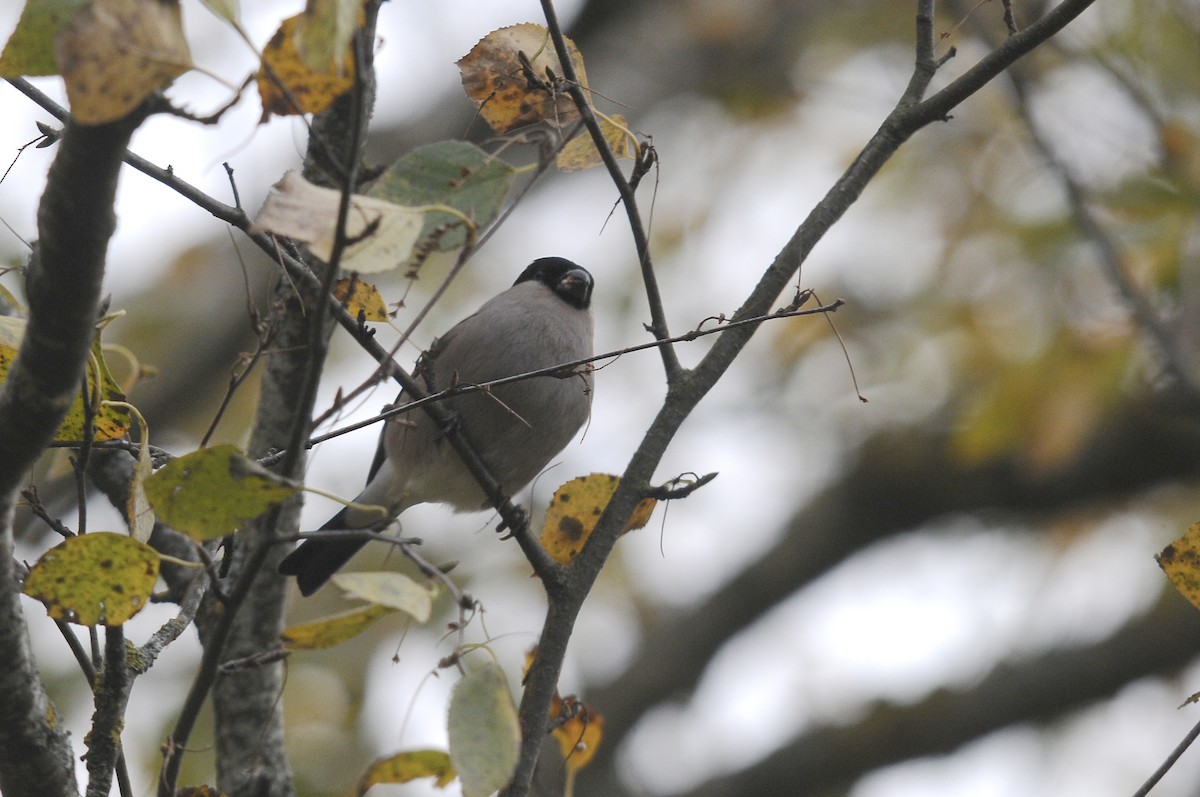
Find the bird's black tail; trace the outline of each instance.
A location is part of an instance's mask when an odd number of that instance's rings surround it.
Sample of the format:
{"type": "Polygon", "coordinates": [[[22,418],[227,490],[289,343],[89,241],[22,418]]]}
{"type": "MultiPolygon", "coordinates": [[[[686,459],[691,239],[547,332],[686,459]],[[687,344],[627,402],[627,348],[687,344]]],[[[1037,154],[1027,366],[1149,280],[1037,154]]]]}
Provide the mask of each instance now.
{"type": "MultiPolygon", "coordinates": [[[[321,539],[311,538],[302,543],[279,563],[278,570],[281,574],[295,576],[302,595],[309,596],[318,589],[362,548],[366,541],[350,539],[321,539]]],[[[322,526],[320,530],[346,529],[344,509],[322,526]]]]}

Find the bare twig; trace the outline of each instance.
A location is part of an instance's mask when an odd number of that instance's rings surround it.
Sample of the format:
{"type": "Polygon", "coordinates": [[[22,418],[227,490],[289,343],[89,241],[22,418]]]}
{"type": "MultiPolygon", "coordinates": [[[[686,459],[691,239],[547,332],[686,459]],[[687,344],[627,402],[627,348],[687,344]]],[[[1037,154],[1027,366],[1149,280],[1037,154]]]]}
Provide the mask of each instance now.
{"type": "Polygon", "coordinates": [[[1146,797],[1153,788],[1174,765],[1183,754],[1200,735],[1200,723],[1197,723],[1169,755],[1159,768],[1151,775],[1131,797],[1146,797]]]}
{"type": "MultiPolygon", "coordinates": [[[[498,386],[540,377],[570,378],[578,375],[583,367],[593,363],[675,343],[693,341],[699,338],[765,322],[771,320],[829,313],[834,312],[844,304],[844,300],[838,299],[829,304],[807,309],[781,309],[769,314],[728,323],[721,317],[721,325],[705,329],[698,328],[665,340],[657,340],[510,376],[477,383],[459,383],[450,388],[426,395],[422,398],[384,411],[372,417],[311,438],[304,444],[309,448],[334,438],[451,397],[475,392],[490,391],[498,386]]],[[[277,452],[259,462],[265,465],[275,464],[284,452],[277,452]]]]}
{"type": "MultiPolygon", "coordinates": [[[[651,331],[658,340],[667,341],[670,337],[665,311],[652,262],[648,238],[642,221],[633,186],[625,177],[615,155],[607,141],[580,82],[569,53],[552,0],[540,0],[550,37],[563,70],[566,86],[586,126],[625,208],[638,257],[645,291],[651,315],[651,331]]],[[[669,382],[678,377],[683,370],[673,346],[668,343],[659,349],[669,382]]]]}
{"type": "Polygon", "coordinates": [[[675,478],[663,485],[646,490],[643,497],[651,498],[662,501],[679,500],[687,497],[716,478],[718,473],[712,472],[701,476],[694,474],[687,474],[675,478]]]}

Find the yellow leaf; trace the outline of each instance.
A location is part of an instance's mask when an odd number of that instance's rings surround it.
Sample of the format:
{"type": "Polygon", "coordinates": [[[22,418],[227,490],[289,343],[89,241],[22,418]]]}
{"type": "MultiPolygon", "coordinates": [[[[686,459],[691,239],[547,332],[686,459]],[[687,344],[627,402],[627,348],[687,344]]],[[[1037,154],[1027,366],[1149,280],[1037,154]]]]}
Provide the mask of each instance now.
{"type": "Polygon", "coordinates": [[[563,700],[556,696],[552,708],[552,716],[562,723],[554,729],[553,734],[558,743],[568,771],[577,772],[589,764],[593,758],[603,736],[603,716],[586,704],[571,696],[563,700]]]}
{"type": "Polygon", "coordinates": [[[219,538],[233,532],[297,492],[298,485],[266,470],[248,459],[233,445],[224,445],[199,450],[171,462],[144,482],[146,496],[159,519],[173,528],[201,541],[219,538]]]}
{"type": "Polygon", "coordinates": [[[53,75],[59,72],[54,56],[54,40],[56,35],[89,0],[27,0],[15,29],[9,38],[0,57],[0,76],[12,78],[53,75]]]}
{"type": "Polygon", "coordinates": [[[73,118],[79,123],[92,125],[105,123],[124,117],[154,92],[166,87],[178,76],[191,68],[191,57],[182,28],[181,10],[178,4],[161,0],[93,0],[88,6],[77,13],[59,33],[55,43],[55,56],[65,83],[73,118]]]}
{"type": "MultiPolygon", "coordinates": [[[[494,30],[479,41],[471,51],[458,62],[465,91],[479,109],[482,117],[499,134],[534,123],[546,122],[561,130],[579,117],[578,111],[566,90],[548,83],[547,67],[560,79],[564,73],[546,29],[540,25],[525,23],[494,30]],[[521,59],[522,53],[531,68],[526,70],[521,59]]],[[[587,83],[582,57],[573,41],[566,39],[567,48],[578,78],[586,91],[587,83]]]]}
{"type": "MultiPolygon", "coordinates": [[[[556,166],[563,171],[580,171],[602,164],[599,151],[592,140],[591,136],[584,132],[567,143],[562,149],[556,159],[556,166]]],[[[624,117],[615,113],[611,118],[600,118],[599,123],[605,139],[616,158],[634,159],[636,152],[636,143],[624,117]]]]}
{"type": "Polygon", "coordinates": [[[264,121],[269,115],[296,115],[321,112],[338,97],[352,88],[354,81],[354,55],[348,44],[339,59],[331,57],[321,68],[314,69],[307,65],[298,48],[298,42],[307,25],[305,13],[284,20],[262,53],[262,65],[255,76],[263,106],[264,121]]]}
{"type": "MultiPolygon", "coordinates": [[[[122,402],[125,397],[109,370],[97,335],[92,344],[92,354],[87,370],[88,389],[93,405],[93,439],[101,441],[123,438],[130,427],[130,413],[125,407],[104,405],[105,401],[122,402]],[[98,395],[95,386],[98,378],[102,387],[98,395]]],[[[0,382],[5,379],[17,357],[26,326],[26,320],[9,316],[0,316],[0,382]]],[[[64,419],[54,436],[55,441],[77,441],[83,438],[86,415],[82,397],[77,395],[72,402],[64,419]]]]}
{"type": "Polygon", "coordinates": [[[31,569],[25,581],[24,593],[46,605],[50,617],[89,626],[122,624],[139,612],[148,602],[159,572],[159,556],[152,548],[125,535],[108,532],[95,532],[68,539],[46,552],[31,569]]]}
{"type": "Polygon", "coordinates": [[[377,620],[395,610],[391,606],[371,605],[336,614],[313,622],[287,627],[281,634],[281,640],[288,650],[320,649],[334,646],[355,637],[364,631],[377,620]]]}
{"type": "Polygon", "coordinates": [[[379,784],[399,784],[425,777],[435,777],[435,787],[443,788],[455,779],[456,773],[451,763],[449,754],[439,750],[427,749],[403,752],[375,761],[363,776],[357,787],[357,795],[364,795],[371,786],[379,784]]]}
{"type": "Polygon", "coordinates": [[[450,757],[462,783],[464,797],[487,797],[508,783],[516,766],[519,753],[520,731],[516,708],[503,673],[495,663],[489,663],[465,676],[455,686],[450,699],[448,727],[450,757]]]}
{"type": "MultiPolygon", "coordinates": [[[[408,259],[423,227],[425,214],[420,210],[361,195],[353,195],[346,225],[347,239],[353,242],[346,247],[340,264],[342,268],[363,273],[373,273],[396,268],[408,259]]],[[[331,258],[335,238],[340,192],[311,184],[294,171],[289,171],[272,189],[254,221],[253,230],[271,232],[305,243],[316,256],[327,261],[331,258]]]]}
{"type": "Polygon", "coordinates": [[[1155,557],[1158,563],[1177,590],[1196,607],[1200,609],[1200,523],[1193,523],[1183,536],[1164,548],[1162,552],[1155,557]]]}
{"type": "MultiPolygon", "coordinates": [[[[562,564],[570,563],[582,549],[619,485],[620,479],[615,475],[593,473],[587,476],[574,479],[560,487],[555,493],[548,507],[540,540],[542,545],[554,560],[562,564]]],[[[622,533],[641,528],[647,523],[656,503],[655,499],[647,498],[639,502],[622,533]]]]}
{"type": "Polygon", "coordinates": [[[332,579],[335,584],[346,592],[347,596],[405,612],[421,623],[427,622],[431,614],[432,600],[437,593],[436,588],[421,585],[401,573],[387,571],[383,572],[363,572],[337,573],[332,579]]]}
{"type": "Polygon", "coordinates": [[[387,322],[389,318],[386,306],[381,295],[375,286],[360,279],[343,278],[334,285],[333,291],[335,298],[343,304],[350,315],[368,322],[387,322]],[[347,295],[353,283],[353,293],[347,295]]]}
{"type": "MultiPolygon", "coordinates": [[[[103,441],[123,438],[130,427],[130,412],[123,404],[126,397],[113,377],[104,358],[99,335],[93,341],[87,372],[87,383],[93,411],[92,423],[94,440],[103,441]],[[97,378],[101,386],[100,393],[96,391],[97,378]],[[106,404],[102,402],[117,402],[117,404],[106,404]]],[[[82,396],[75,398],[67,414],[55,435],[55,441],[70,441],[83,439],[86,416],[82,396]]]]}

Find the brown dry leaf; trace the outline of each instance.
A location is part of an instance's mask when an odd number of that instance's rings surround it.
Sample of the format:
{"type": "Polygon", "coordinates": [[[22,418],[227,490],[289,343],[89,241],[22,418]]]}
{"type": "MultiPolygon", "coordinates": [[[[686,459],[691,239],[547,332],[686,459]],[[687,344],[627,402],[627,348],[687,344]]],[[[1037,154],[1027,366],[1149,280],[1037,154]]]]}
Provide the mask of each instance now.
{"type": "Polygon", "coordinates": [[[58,34],[55,41],[55,56],[65,83],[73,119],[82,124],[97,125],[123,118],[153,93],[165,87],[192,66],[190,53],[182,28],[181,12],[178,3],[161,0],[95,0],[77,13],[58,34]]]}
{"type": "MultiPolygon", "coordinates": [[[[579,114],[569,95],[558,87],[549,84],[548,67],[558,79],[563,76],[563,70],[545,27],[530,22],[497,29],[480,40],[470,52],[457,62],[465,91],[480,110],[480,114],[498,134],[539,122],[546,122],[560,129],[577,119],[579,114]],[[519,54],[525,55],[530,67],[527,72],[519,54]]],[[[567,38],[566,44],[580,84],[586,91],[587,81],[582,58],[574,42],[567,38]]]]}
{"type": "Polygon", "coordinates": [[[270,115],[297,115],[309,113],[318,113],[326,108],[338,97],[352,88],[354,81],[354,60],[352,48],[347,46],[340,60],[331,58],[323,70],[314,70],[307,65],[297,46],[306,28],[306,14],[300,14],[284,20],[262,53],[262,65],[255,76],[263,106],[263,122],[270,115]]]}
{"type": "MultiPolygon", "coordinates": [[[[561,486],[555,493],[547,510],[540,542],[553,559],[562,565],[572,561],[582,549],[608,504],[620,481],[616,475],[594,473],[587,476],[574,479],[561,486]]],[[[647,523],[656,504],[655,499],[647,498],[639,502],[622,533],[641,528],[647,523]]]]}
{"type": "Polygon", "coordinates": [[[225,793],[220,791],[213,787],[205,785],[199,785],[195,786],[188,786],[176,788],[175,797],[226,797],[225,793]]]}
{"type": "MultiPolygon", "coordinates": [[[[599,151],[595,146],[590,135],[584,133],[577,136],[564,145],[556,159],[556,166],[563,171],[580,171],[602,164],[599,151]]],[[[627,126],[627,121],[623,116],[615,114],[611,117],[598,119],[605,139],[616,158],[633,159],[636,154],[636,141],[627,126]]]]}

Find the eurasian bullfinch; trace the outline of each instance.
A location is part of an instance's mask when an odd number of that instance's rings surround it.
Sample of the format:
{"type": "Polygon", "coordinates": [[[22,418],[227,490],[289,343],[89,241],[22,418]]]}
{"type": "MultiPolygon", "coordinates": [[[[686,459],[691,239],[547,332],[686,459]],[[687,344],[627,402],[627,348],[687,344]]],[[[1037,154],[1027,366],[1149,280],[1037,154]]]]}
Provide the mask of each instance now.
{"type": "MultiPolygon", "coordinates": [[[[476,384],[586,358],[593,354],[593,322],[590,305],[594,279],[587,270],[561,257],[535,259],[512,285],[436,340],[417,368],[417,377],[429,394],[452,386],[476,384]]],[[[492,474],[510,495],[524,487],[565,447],[589,417],[592,395],[592,375],[584,369],[577,375],[540,376],[448,398],[444,402],[458,426],[492,474]]],[[[374,527],[418,503],[444,503],[459,511],[479,510],[488,504],[486,496],[433,419],[419,408],[386,421],[367,484],[353,503],[383,507],[388,515],[347,506],[321,528],[341,530],[374,527]]],[[[288,555],[279,566],[280,573],[296,576],[300,591],[307,596],[319,588],[366,543],[362,540],[309,538],[288,555]]],[[[397,403],[407,403],[403,393],[397,403]]]]}

